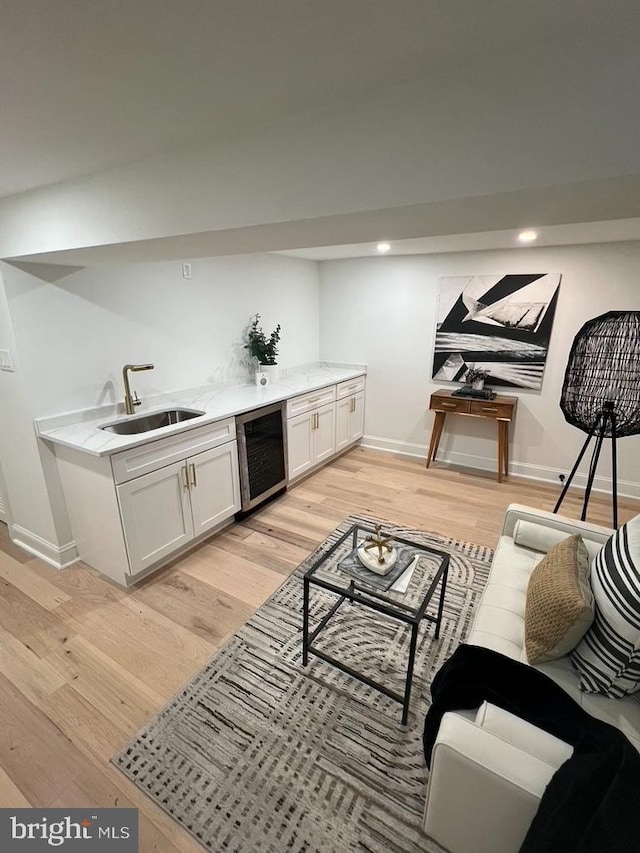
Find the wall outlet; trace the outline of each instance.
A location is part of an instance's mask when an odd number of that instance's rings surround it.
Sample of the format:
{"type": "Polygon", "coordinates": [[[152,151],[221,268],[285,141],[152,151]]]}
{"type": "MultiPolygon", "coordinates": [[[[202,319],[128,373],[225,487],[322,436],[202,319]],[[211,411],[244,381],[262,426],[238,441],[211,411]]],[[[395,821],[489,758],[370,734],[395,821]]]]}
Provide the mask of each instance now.
{"type": "Polygon", "coordinates": [[[189,262],[182,262],[182,274],[184,279],[192,279],[192,264],[189,262]]]}
{"type": "Polygon", "coordinates": [[[0,369],[6,371],[14,372],[14,368],[10,350],[2,349],[0,352],[0,369]]]}

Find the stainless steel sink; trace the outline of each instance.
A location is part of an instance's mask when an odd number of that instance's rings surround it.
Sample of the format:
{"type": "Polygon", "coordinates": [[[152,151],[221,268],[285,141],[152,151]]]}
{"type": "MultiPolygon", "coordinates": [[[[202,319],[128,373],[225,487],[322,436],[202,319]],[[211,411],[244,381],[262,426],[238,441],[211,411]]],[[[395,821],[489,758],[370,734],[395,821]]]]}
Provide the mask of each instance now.
{"type": "Polygon", "coordinates": [[[172,409],[115,422],[101,426],[100,429],[121,435],[128,435],[144,433],[157,429],[182,422],[203,415],[204,411],[181,409],[172,409]]]}

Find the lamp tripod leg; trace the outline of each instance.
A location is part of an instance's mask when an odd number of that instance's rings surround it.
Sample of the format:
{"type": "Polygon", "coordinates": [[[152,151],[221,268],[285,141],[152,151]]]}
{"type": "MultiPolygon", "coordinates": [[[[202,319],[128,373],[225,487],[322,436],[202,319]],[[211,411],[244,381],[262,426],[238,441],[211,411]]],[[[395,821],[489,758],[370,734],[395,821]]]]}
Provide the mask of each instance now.
{"type": "Polygon", "coordinates": [[[592,438],[601,421],[601,414],[599,413],[588,435],[572,469],[566,481],[556,504],[553,510],[554,513],[557,513],[575,476],[578,468],[583,458],[592,438]]]}
{"type": "Polygon", "coordinates": [[[616,419],[615,412],[611,412],[611,431],[612,453],[612,510],[613,528],[618,529],[617,483],[617,448],[616,419]]]}
{"type": "Polygon", "coordinates": [[[587,483],[585,487],[585,493],[581,517],[582,522],[586,520],[587,509],[599,458],[603,442],[605,435],[607,418],[606,414],[601,420],[599,432],[596,441],[589,468],[587,483]]]}

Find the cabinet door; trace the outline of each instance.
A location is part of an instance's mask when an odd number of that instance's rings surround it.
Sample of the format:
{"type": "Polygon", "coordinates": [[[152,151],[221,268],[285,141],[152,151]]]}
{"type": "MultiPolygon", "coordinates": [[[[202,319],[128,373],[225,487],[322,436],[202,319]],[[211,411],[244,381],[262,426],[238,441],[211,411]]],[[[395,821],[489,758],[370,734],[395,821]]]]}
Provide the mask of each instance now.
{"type": "Polygon", "coordinates": [[[314,464],[329,458],[335,454],[336,448],[336,403],[331,403],[318,409],[315,413],[315,430],[313,430],[314,456],[314,464]]]}
{"type": "Polygon", "coordinates": [[[194,536],[194,531],[188,485],[186,477],[187,471],[185,461],[181,461],[117,486],[120,505],[121,517],[129,559],[131,576],[137,574],[189,542],[194,536]]]}
{"type": "Polygon", "coordinates": [[[286,420],[288,456],[288,476],[291,480],[303,473],[314,464],[312,433],[311,425],[316,413],[305,413],[286,420]]]}
{"type": "Polygon", "coordinates": [[[336,451],[339,451],[349,445],[351,441],[351,420],[352,398],[347,398],[339,399],[336,405],[336,451]]]}
{"type": "Polygon", "coordinates": [[[233,441],[191,457],[187,460],[195,536],[199,536],[234,515],[240,508],[240,498],[237,447],[237,442],[233,441]]]}
{"type": "Polygon", "coordinates": [[[350,413],[349,442],[354,442],[360,439],[364,433],[364,393],[358,393],[352,398],[353,402],[350,413]]]}

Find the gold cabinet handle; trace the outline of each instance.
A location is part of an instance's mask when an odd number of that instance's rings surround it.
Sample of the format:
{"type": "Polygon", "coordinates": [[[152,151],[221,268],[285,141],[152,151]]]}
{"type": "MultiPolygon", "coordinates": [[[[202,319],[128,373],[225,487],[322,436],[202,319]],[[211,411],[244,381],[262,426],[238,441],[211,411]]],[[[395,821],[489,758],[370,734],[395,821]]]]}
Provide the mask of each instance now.
{"type": "Polygon", "coordinates": [[[319,413],[315,413],[315,429],[317,430],[319,427],[319,413]]]}
{"type": "Polygon", "coordinates": [[[309,398],[308,401],[309,404],[315,403],[319,401],[320,399],[320,397],[316,397],[312,398],[309,398]]]}
{"type": "Polygon", "coordinates": [[[482,407],[482,411],[489,412],[498,412],[498,409],[494,407],[482,407]]]}
{"type": "Polygon", "coordinates": [[[356,404],[355,398],[352,398],[351,401],[350,407],[350,411],[351,413],[355,412],[355,407],[356,409],[355,402],[356,404]]]}
{"type": "Polygon", "coordinates": [[[442,402],[440,405],[444,408],[456,408],[458,404],[454,403],[442,402]]]}
{"type": "Polygon", "coordinates": [[[182,479],[183,483],[183,487],[186,489],[189,489],[189,482],[188,477],[187,466],[185,465],[181,470],[182,479]]]}
{"type": "Polygon", "coordinates": [[[190,468],[191,480],[191,484],[192,488],[197,486],[196,474],[196,470],[195,463],[191,463],[189,467],[190,468]]]}

